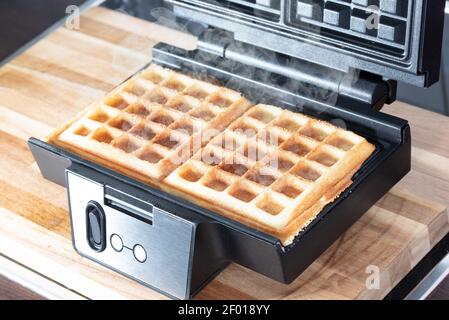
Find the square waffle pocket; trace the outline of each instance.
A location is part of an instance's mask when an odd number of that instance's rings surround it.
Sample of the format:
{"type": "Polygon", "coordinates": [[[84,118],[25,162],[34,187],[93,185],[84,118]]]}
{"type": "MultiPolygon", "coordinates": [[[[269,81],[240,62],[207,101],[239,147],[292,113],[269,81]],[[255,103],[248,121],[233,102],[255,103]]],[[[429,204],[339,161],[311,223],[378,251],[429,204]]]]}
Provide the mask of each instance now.
{"type": "Polygon", "coordinates": [[[285,245],[290,244],[296,235],[310,223],[328,203],[333,201],[352,183],[351,178],[376,148],[363,138],[353,133],[336,127],[328,123],[272,106],[258,105],[249,109],[243,116],[236,120],[222,133],[214,138],[191,158],[167,177],[163,182],[180,191],[181,196],[187,197],[212,210],[268,233],[278,238],[285,245]]]}
{"type": "Polygon", "coordinates": [[[155,65],[150,65],[147,69],[134,76],[108,95],[105,99],[92,105],[72,120],[54,132],[47,138],[49,142],[79,154],[91,160],[112,168],[143,181],[154,184],[192,156],[202,145],[225,129],[232,121],[242,115],[250,106],[249,102],[237,92],[189,77],[155,65]]]}
{"type": "Polygon", "coordinates": [[[48,138],[49,142],[97,163],[191,201],[225,216],[275,236],[285,245],[290,244],[296,235],[310,223],[326,205],[334,200],[352,183],[351,178],[375,149],[367,140],[353,133],[301,114],[266,105],[253,106],[237,92],[189,77],[155,65],[150,67],[136,75],[108,95],[101,101],[89,107],[75,118],[53,132],[48,138]]]}

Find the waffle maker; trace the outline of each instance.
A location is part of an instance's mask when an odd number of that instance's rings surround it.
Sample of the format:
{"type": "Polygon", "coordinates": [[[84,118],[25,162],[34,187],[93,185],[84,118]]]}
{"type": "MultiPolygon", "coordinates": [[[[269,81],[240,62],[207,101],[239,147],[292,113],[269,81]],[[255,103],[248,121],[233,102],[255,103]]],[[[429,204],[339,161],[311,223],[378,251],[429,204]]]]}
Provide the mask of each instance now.
{"type": "Polygon", "coordinates": [[[203,0],[167,0],[166,4],[178,19],[199,35],[198,49],[187,51],[162,43],[154,46],[152,62],[197,77],[210,79],[241,92],[253,102],[262,102],[301,112],[341,125],[365,137],[376,146],[376,151],[353,178],[353,184],[334,202],[326,206],[316,219],[299,234],[291,245],[284,247],[278,239],[96,164],[45,142],[31,138],[29,146],[44,177],[68,188],[73,244],[77,252],[86,257],[173,298],[190,299],[232,261],[283,283],[291,283],[344,232],[411,169],[411,137],[408,121],[378,112],[382,106],[395,100],[397,80],[426,88],[439,80],[439,73],[445,0],[229,0],[225,1],[203,0]]]}

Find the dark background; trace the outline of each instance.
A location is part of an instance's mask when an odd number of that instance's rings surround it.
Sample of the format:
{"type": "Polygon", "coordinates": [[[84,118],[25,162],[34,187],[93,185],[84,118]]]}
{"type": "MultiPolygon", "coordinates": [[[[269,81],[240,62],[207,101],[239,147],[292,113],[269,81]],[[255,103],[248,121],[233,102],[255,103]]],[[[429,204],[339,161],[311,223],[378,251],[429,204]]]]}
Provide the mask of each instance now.
{"type": "Polygon", "coordinates": [[[86,0],[0,0],[0,61],[2,61],[15,51],[19,49],[32,39],[61,19],[65,14],[67,6],[72,5],[81,5],[86,0]]]}

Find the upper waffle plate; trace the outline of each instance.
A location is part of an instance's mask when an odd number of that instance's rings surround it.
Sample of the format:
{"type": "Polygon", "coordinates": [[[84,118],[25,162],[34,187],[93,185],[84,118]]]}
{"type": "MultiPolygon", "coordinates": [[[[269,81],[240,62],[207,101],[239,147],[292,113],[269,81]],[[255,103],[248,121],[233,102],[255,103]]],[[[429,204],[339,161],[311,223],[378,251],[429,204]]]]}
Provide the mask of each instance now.
{"type": "Polygon", "coordinates": [[[428,86],[438,80],[439,72],[445,0],[439,0],[274,0],[166,0],[174,5],[175,14],[193,20],[233,32],[236,39],[275,51],[316,63],[345,71],[351,68],[368,71],[385,77],[414,84],[418,86],[428,86]]]}

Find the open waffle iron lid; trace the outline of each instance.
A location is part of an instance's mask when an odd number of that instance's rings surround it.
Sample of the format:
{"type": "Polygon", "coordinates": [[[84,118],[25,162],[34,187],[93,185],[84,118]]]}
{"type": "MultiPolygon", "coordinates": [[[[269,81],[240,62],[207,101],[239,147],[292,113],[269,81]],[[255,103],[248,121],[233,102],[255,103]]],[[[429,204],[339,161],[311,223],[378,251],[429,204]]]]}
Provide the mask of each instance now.
{"type": "Polygon", "coordinates": [[[385,80],[395,80],[426,88],[439,80],[445,0],[219,0],[164,0],[173,6],[175,15],[232,32],[236,40],[345,72],[352,70],[358,70],[381,76],[385,80]]]}

